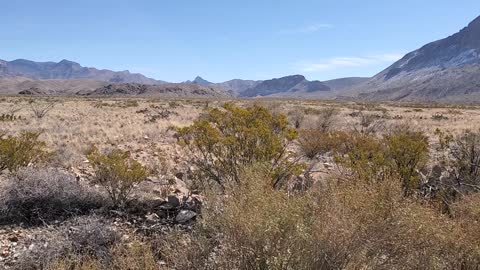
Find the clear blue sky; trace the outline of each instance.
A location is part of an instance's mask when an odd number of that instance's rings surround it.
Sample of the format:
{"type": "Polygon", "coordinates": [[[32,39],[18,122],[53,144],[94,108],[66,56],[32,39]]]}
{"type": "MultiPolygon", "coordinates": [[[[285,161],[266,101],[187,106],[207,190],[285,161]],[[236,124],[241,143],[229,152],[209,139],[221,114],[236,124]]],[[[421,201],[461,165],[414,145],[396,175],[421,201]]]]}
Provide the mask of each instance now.
{"type": "Polygon", "coordinates": [[[234,78],[251,79],[265,79],[292,74],[304,74],[307,78],[322,80],[348,76],[371,76],[386,67],[402,55],[428,42],[445,37],[459,30],[480,14],[480,0],[404,0],[396,1],[374,0],[292,0],[288,1],[278,0],[118,0],[0,0],[1,17],[0,36],[0,59],[9,60],[20,58],[43,61],[73,60],[85,66],[139,72],[154,78],[170,81],[183,81],[199,75],[211,81],[218,82],[234,78]]]}

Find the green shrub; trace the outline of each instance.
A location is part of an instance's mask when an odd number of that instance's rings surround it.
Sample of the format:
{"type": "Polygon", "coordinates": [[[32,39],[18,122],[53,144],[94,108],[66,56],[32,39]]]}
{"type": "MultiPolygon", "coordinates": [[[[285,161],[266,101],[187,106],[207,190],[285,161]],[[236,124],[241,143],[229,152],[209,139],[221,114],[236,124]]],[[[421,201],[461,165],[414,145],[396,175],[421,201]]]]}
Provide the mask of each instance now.
{"type": "Polygon", "coordinates": [[[229,183],[239,183],[239,176],[243,168],[255,163],[261,163],[268,167],[272,180],[272,185],[278,187],[292,174],[299,172],[301,166],[292,158],[292,154],[286,148],[297,136],[296,130],[288,127],[288,122],[286,116],[282,114],[273,114],[266,108],[259,106],[254,106],[246,108],[237,107],[230,103],[226,103],[222,109],[210,109],[205,116],[195,121],[193,125],[178,130],[178,135],[182,144],[189,146],[193,156],[192,161],[198,168],[202,179],[206,179],[207,186],[214,182],[222,191],[229,183]]]}
{"type": "Polygon", "coordinates": [[[393,172],[392,163],[386,156],[387,149],[382,140],[372,136],[355,132],[350,134],[345,140],[343,145],[339,145],[340,148],[335,149],[336,161],[351,171],[353,180],[366,182],[372,185],[376,185],[385,180],[390,179],[393,172]]]}
{"type": "Polygon", "coordinates": [[[418,188],[421,180],[418,171],[424,167],[428,160],[428,139],[423,133],[411,131],[407,129],[397,129],[382,138],[378,138],[373,136],[359,133],[353,133],[349,136],[344,138],[344,144],[336,144],[336,157],[337,161],[352,171],[354,179],[368,182],[372,184],[377,184],[385,180],[398,179],[402,184],[404,195],[408,196],[412,195],[414,190],[418,188]]]}
{"type": "Polygon", "coordinates": [[[429,150],[428,139],[423,133],[406,130],[397,130],[385,137],[385,142],[388,150],[387,157],[392,160],[394,164],[401,181],[405,196],[412,195],[413,190],[419,186],[421,178],[417,172],[425,166],[428,160],[428,154],[429,150]]]}
{"type": "Polygon", "coordinates": [[[99,184],[105,188],[115,206],[124,206],[134,186],[139,183],[145,180],[148,174],[146,168],[137,161],[131,158],[129,153],[121,150],[114,150],[107,154],[100,153],[97,148],[93,147],[87,157],[91,163],[95,170],[95,176],[92,182],[95,184],[99,184]]]}
{"type": "Polygon", "coordinates": [[[12,172],[17,170],[21,167],[27,166],[31,163],[37,163],[45,161],[45,160],[52,155],[46,149],[46,143],[39,140],[40,132],[25,132],[17,136],[10,136],[0,135],[0,171],[7,169],[12,172]]]}

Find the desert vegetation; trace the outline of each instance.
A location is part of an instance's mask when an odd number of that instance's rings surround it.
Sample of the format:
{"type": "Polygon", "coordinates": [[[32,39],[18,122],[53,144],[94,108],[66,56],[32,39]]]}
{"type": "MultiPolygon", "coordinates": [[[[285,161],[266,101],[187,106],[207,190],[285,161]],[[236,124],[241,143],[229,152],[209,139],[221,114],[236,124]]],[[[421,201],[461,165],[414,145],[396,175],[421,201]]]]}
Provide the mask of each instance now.
{"type": "Polygon", "coordinates": [[[480,219],[480,132],[478,108],[423,107],[418,104],[410,105],[271,100],[117,99],[60,98],[55,101],[10,97],[0,100],[0,115],[16,115],[0,122],[0,267],[7,269],[74,269],[78,270],[131,269],[477,269],[480,262],[480,235],[476,225],[480,219]],[[45,105],[45,114],[40,118],[32,107],[45,105]]]}

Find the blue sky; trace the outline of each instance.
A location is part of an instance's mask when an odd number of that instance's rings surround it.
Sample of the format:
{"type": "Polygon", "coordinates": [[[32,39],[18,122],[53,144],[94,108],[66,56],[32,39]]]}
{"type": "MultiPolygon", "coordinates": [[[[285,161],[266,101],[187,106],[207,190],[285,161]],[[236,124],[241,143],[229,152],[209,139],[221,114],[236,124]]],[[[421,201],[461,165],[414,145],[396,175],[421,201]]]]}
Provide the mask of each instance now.
{"type": "Polygon", "coordinates": [[[42,61],[56,61],[67,59],[78,62],[85,66],[139,72],[151,77],[174,82],[192,79],[198,75],[211,81],[218,82],[235,78],[248,79],[266,79],[293,74],[303,74],[309,79],[323,80],[349,76],[371,76],[382,70],[406,53],[434,40],[445,37],[458,31],[480,14],[480,0],[408,0],[396,1],[374,0],[295,0],[243,0],[239,1],[215,0],[84,0],[78,1],[56,0],[0,0],[1,19],[0,34],[0,59],[9,60],[20,58],[42,61]]]}

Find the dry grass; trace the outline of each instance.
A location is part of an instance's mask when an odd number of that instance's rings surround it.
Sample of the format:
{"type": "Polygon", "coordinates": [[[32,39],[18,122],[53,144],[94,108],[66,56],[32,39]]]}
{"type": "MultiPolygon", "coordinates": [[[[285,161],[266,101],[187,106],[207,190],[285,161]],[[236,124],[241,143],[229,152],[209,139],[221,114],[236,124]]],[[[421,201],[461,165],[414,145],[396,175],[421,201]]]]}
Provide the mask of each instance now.
{"type": "MultiPolygon", "coordinates": [[[[414,196],[405,197],[401,180],[392,175],[374,183],[360,177],[353,178],[330,171],[309,189],[293,194],[281,189],[273,189],[261,168],[255,167],[243,175],[239,185],[228,186],[224,196],[205,194],[206,200],[197,225],[192,231],[179,231],[160,239],[158,243],[135,241],[120,244],[116,240],[98,243],[92,234],[96,230],[85,225],[86,234],[66,234],[60,240],[67,244],[47,252],[42,263],[47,269],[290,269],[476,269],[480,261],[480,235],[476,225],[480,219],[477,194],[468,194],[451,204],[451,215],[445,215],[425,200],[414,196]],[[165,268],[157,263],[161,260],[167,262],[165,268]]],[[[193,169],[186,150],[177,144],[174,127],[189,126],[209,108],[222,106],[225,101],[195,100],[51,98],[39,101],[56,105],[44,116],[38,119],[29,108],[31,98],[10,97],[0,99],[0,115],[14,112],[19,118],[1,123],[0,133],[15,135],[27,131],[42,131],[41,139],[56,156],[52,165],[77,172],[92,169],[86,158],[86,150],[94,144],[104,151],[116,148],[129,152],[134,159],[151,168],[155,177],[159,178],[177,171],[185,172],[186,178],[193,169]]],[[[311,158],[305,162],[322,162],[325,153],[344,146],[352,130],[373,134],[371,138],[380,138],[395,127],[406,125],[427,135],[432,152],[438,142],[435,130],[439,129],[455,136],[467,129],[480,130],[480,114],[477,107],[424,106],[420,105],[338,103],[331,101],[292,101],[272,100],[234,100],[235,105],[265,105],[275,113],[286,113],[294,126],[304,129],[299,142],[288,149],[311,158]],[[333,112],[325,126],[325,112],[333,112]],[[432,115],[444,115],[441,120],[432,119],[432,115]]],[[[72,175],[64,181],[49,175],[34,181],[42,184],[42,193],[55,197],[75,200],[79,189],[72,175]],[[63,183],[69,186],[60,193],[55,193],[53,189],[63,183]]],[[[160,182],[146,181],[137,187],[159,191],[160,182]]],[[[25,262],[34,268],[39,258],[35,253],[32,260],[25,262]]],[[[0,173],[4,184],[14,179],[0,173]]],[[[170,193],[161,186],[160,198],[170,193]]],[[[71,204],[67,205],[54,204],[62,210],[71,204]]]]}

